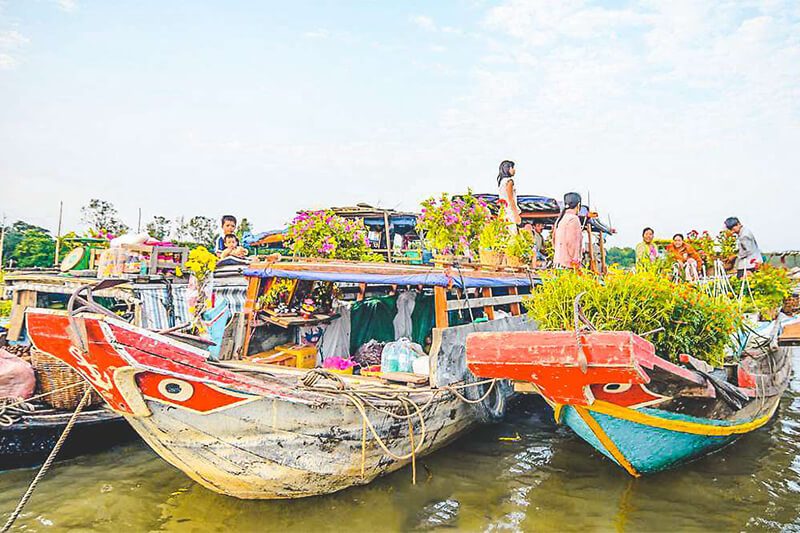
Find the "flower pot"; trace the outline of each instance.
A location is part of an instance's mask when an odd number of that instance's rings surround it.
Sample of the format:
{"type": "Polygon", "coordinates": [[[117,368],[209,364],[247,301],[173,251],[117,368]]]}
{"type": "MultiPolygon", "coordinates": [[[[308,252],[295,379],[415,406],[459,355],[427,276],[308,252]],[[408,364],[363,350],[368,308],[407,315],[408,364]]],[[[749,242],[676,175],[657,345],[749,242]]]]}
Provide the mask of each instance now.
{"type": "Polygon", "coordinates": [[[512,255],[506,255],[506,266],[514,268],[517,268],[522,267],[523,263],[522,259],[516,256],[512,255]]]}
{"type": "Polygon", "coordinates": [[[480,250],[480,264],[488,266],[499,266],[502,261],[502,255],[500,252],[493,250],[480,250]]]}

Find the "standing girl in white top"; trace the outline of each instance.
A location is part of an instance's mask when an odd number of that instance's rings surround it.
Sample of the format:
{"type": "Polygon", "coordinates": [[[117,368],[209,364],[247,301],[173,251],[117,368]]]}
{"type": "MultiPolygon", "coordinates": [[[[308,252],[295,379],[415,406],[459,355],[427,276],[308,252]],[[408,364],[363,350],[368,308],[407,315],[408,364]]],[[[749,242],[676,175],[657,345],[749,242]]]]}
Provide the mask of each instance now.
{"type": "Polygon", "coordinates": [[[517,233],[518,226],[521,222],[520,211],[517,202],[517,196],[513,178],[515,174],[514,161],[505,160],[500,164],[498,178],[497,176],[499,198],[505,203],[505,214],[509,230],[513,234],[517,233]]]}

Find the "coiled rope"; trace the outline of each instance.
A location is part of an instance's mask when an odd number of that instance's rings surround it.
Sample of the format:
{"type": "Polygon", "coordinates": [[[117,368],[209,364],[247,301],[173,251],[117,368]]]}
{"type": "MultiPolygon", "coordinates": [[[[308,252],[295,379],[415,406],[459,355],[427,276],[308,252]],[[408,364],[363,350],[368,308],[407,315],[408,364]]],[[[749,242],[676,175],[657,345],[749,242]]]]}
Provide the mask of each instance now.
{"type": "Polygon", "coordinates": [[[411,460],[412,470],[412,483],[416,484],[416,455],[421,451],[427,435],[424,413],[438,395],[449,392],[465,403],[476,404],[483,402],[495,389],[496,379],[483,380],[456,386],[449,386],[426,391],[430,396],[422,406],[411,398],[409,394],[422,391],[406,387],[366,386],[353,387],[344,381],[339,375],[318,368],[309,370],[300,380],[302,387],[315,392],[344,396],[356,409],[362,418],[361,455],[361,476],[365,476],[367,429],[384,453],[395,460],[400,461],[411,460]],[[399,455],[391,451],[369,418],[367,411],[368,407],[397,420],[407,421],[411,448],[410,453],[399,455]],[[491,384],[484,394],[472,401],[458,391],[487,384],[491,384]],[[406,414],[399,414],[375,404],[376,401],[398,402],[406,414]],[[419,426],[419,439],[416,438],[414,429],[415,417],[419,426]]]}
{"type": "Polygon", "coordinates": [[[85,392],[75,410],[70,418],[58,440],[23,496],[1,530],[0,533],[5,533],[10,529],[19,516],[32,495],[39,482],[45,475],[64,443],[75,423],[79,414],[88,402],[91,394],[91,388],[88,388],[85,392]]]}

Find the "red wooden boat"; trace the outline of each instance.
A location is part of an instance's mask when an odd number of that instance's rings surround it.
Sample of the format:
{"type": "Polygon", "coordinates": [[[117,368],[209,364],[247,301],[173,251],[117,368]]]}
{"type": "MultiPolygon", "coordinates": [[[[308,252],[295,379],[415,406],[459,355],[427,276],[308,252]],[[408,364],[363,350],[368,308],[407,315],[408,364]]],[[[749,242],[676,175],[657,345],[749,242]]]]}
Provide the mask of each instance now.
{"type": "Polygon", "coordinates": [[[553,407],[557,421],[566,423],[581,437],[633,475],[660,471],[709,453],[764,425],[774,414],[790,377],[791,361],[788,350],[777,345],[780,324],[763,324],[760,330],[751,332],[739,363],[719,370],[685,355],[680,360],[688,366],[679,366],[657,356],[652,343],[630,332],[571,331],[541,332],[472,333],[467,340],[467,364],[477,377],[510,379],[530,383],[553,407]]]}

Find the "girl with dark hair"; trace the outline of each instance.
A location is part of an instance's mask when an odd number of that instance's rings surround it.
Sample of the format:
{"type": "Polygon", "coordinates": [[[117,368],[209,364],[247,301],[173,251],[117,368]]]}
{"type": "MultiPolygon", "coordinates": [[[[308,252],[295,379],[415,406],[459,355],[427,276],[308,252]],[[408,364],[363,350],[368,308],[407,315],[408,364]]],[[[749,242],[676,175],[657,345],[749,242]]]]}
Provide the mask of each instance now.
{"type": "Polygon", "coordinates": [[[513,161],[505,160],[500,165],[497,180],[499,198],[504,208],[504,213],[507,220],[509,229],[513,235],[517,232],[518,226],[521,222],[520,211],[517,202],[517,196],[513,178],[515,174],[515,165],[513,161]]]}

